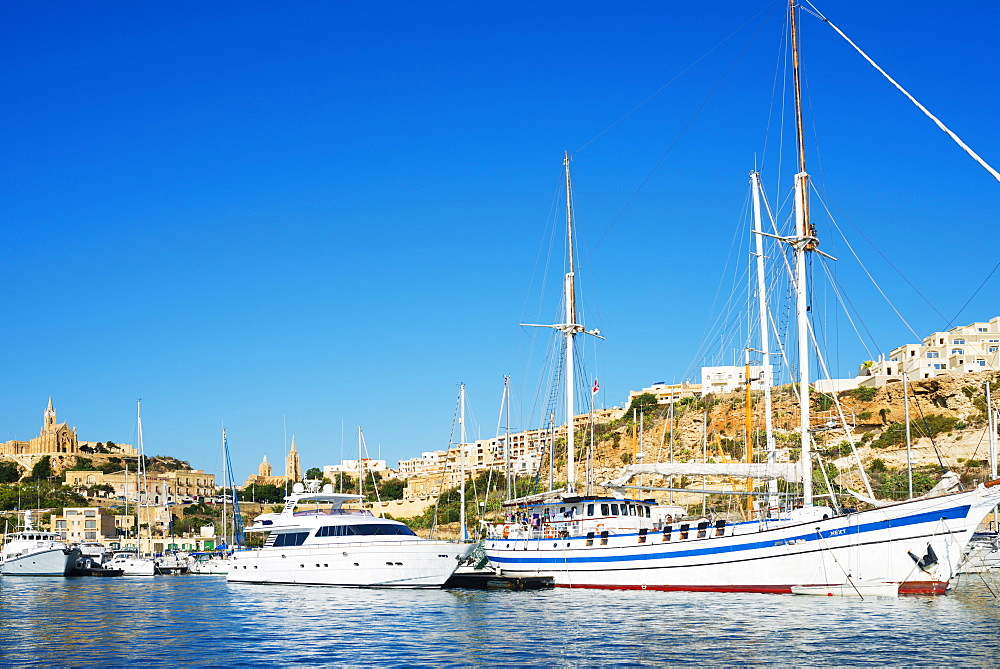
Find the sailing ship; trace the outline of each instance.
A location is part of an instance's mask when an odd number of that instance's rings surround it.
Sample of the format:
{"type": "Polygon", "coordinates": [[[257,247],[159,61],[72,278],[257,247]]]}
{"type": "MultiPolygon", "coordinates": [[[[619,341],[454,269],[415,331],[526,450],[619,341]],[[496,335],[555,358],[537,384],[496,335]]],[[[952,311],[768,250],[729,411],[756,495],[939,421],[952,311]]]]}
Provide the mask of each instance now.
{"type": "Polygon", "coordinates": [[[806,273],[806,255],[818,251],[818,241],[808,214],[808,184],[803,137],[798,54],[797,5],[789,0],[799,173],[795,174],[794,194],[796,233],[779,239],[793,248],[798,342],[801,455],[798,463],[777,463],[773,457],[762,463],[639,464],[628,466],[621,477],[609,483],[609,496],[577,495],[574,466],[573,381],[574,339],[579,333],[596,334],[576,322],[573,255],[573,222],[568,155],[565,159],[569,264],[564,283],[565,323],[549,326],[564,333],[567,412],[567,484],[565,489],[509,501],[508,521],[487,524],[483,551],[500,574],[513,577],[550,576],[556,586],[691,591],[723,591],[842,594],[856,593],[943,594],[959,568],[977,526],[1000,501],[1000,478],[961,492],[933,491],[925,496],[854,513],[814,504],[810,444],[809,333],[806,273]],[[634,474],[654,473],[666,476],[699,474],[802,483],[801,503],[748,521],[734,522],[707,517],[688,519],[651,501],[624,498],[625,485],[634,474]]]}

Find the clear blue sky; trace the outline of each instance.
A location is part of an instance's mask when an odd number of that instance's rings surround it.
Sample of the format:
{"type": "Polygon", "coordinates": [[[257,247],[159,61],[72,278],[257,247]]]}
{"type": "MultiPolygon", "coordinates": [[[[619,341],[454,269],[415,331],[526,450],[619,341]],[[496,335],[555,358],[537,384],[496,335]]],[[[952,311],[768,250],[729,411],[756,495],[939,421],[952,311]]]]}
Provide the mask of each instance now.
{"type": "MultiPolygon", "coordinates": [[[[9,2],[0,25],[3,65],[0,136],[2,298],[0,440],[35,435],[48,395],[82,439],[127,442],[135,439],[134,401],[142,397],[147,452],[172,454],[219,473],[219,427],[225,421],[240,479],[267,453],[280,473],[285,433],[295,435],[305,467],[332,463],[354,452],[354,426],[362,424],[372,454],[394,461],[447,445],[459,381],[469,385],[471,436],[493,434],[503,374],[514,375],[516,427],[530,427],[542,348],[517,322],[553,322],[560,265],[553,260],[542,292],[564,149],[572,152],[587,323],[609,337],[591,355],[587,376],[600,376],[603,404],[621,404],[630,389],[688,377],[707,325],[719,315],[714,304],[745,198],[747,172],[761,156],[772,200],[777,193],[778,115],[771,104],[784,7],[761,2],[683,3],[9,2]],[[671,80],[661,93],[591,143],[596,136],[671,80]]],[[[999,186],[819,20],[802,17],[808,95],[807,133],[819,142],[809,167],[845,226],[860,228],[949,320],[996,264],[999,186]]],[[[846,0],[819,4],[824,12],[988,160],[1000,164],[997,123],[1000,5],[846,0]]],[[[945,322],[882,262],[876,269],[918,333],[941,329],[945,322]]],[[[854,300],[883,351],[914,339],[878,298],[864,294],[854,300]]],[[[999,315],[996,274],[954,324],[999,315]]],[[[836,342],[835,374],[849,375],[866,355],[846,334],[836,342]]],[[[858,272],[842,260],[842,280],[858,272]]],[[[792,174],[787,151],[781,177],[792,174]]]]}

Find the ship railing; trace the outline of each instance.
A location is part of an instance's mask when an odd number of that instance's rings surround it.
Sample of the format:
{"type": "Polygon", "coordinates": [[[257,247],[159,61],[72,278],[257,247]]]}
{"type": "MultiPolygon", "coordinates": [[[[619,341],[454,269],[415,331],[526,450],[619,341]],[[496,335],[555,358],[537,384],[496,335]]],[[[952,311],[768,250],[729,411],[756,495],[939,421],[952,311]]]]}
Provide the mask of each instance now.
{"type": "Polygon", "coordinates": [[[373,513],[369,510],[355,509],[334,509],[313,509],[296,512],[292,515],[295,517],[312,516],[356,516],[373,517],[373,513]]]}

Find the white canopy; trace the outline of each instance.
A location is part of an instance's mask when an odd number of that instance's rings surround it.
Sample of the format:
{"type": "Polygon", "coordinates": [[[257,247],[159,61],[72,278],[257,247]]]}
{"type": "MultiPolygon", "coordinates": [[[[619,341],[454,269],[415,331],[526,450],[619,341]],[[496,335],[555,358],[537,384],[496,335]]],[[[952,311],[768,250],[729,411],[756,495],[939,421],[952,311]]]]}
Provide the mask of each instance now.
{"type": "Polygon", "coordinates": [[[613,487],[622,486],[635,476],[642,474],[656,474],[666,476],[689,476],[693,475],[714,476],[727,476],[736,478],[779,479],[794,482],[802,481],[802,469],[799,463],[713,463],[695,462],[693,463],[664,463],[634,464],[625,467],[619,476],[605,484],[613,487]]]}

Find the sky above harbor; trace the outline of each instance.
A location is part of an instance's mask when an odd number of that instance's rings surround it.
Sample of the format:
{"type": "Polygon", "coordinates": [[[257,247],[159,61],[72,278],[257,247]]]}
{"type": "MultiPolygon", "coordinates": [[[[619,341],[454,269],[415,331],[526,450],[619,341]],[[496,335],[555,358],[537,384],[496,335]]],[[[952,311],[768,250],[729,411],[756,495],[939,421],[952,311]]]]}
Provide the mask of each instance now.
{"type": "MultiPolygon", "coordinates": [[[[665,3],[400,3],[380,2],[59,3],[8,2],[0,28],[3,65],[0,136],[2,298],[0,441],[37,435],[48,396],[82,439],[135,443],[135,400],[142,399],[147,454],[170,454],[220,474],[220,428],[227,426],[237,479],[253,473],[265,452],[278,473],[293,434],[305,467],[328,465],[357,454],[357,425],[363,426],[370,456],[395,461],[448,446],[459,382],[468,386],[470,439],[495,434],[504,374],[513,377],[512,429],[538,427],[548,391],[539,377],[550,335],[517,324],[557,322],[563,150],[571,152],[579,240],[582,319],[608,338],[584,344],[584,384],[600,379],[599,406],[621,405],[629,392],[657,381],[697,381],[698,365],[731,363],[733,343],[711,330],[739,274],[748,171],[759,165],[770,199],[784,206],[794,169],[780,54],[785,9],[781,2],[665,3]]],[[[818,18],[802,15],[809,170],[828,207],[911,329],[925,333],[1000,315],[997,233],[1000,186],[818,18]]],[[[817,7],[989,162],[1000,165],[1000,134],[997,124],[1000,6],[988,3],[959,10],[932,1],[874,3],[848,0],[817,7]]],[[[820,238],[863,321],[855,324],[884,352],[916,338],[872,287],[836,234],[817,219],[820,238]]],[[[834,377],[850,377],[871,352],[858,344],[848,321],[816,294],[834,377]]]]}

